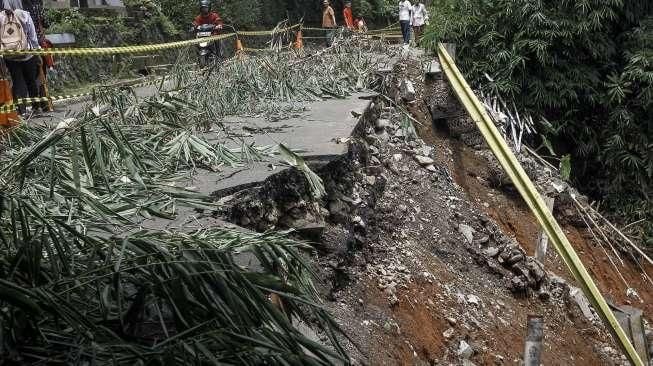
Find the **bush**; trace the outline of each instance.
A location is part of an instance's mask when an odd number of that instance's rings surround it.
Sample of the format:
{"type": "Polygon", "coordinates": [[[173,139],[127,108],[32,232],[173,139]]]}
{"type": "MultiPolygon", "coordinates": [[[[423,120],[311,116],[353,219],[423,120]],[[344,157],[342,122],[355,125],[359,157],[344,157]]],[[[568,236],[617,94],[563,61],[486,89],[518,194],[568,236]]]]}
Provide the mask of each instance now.
{"type": "Polygon", "coordinates": [[[551,123],[541,123],[540,129],[560,153],[571,153],[574,164],[572,174],[577,183],[596,198],[604,200],[615,213],[627,215],[626,220],[644,219],[647,226],[640,233],[653,239],[653,128],[650,117],[653,113],[652,23],[653,5],[648,1],[633,1],[629,2],[588,0],[555,2],[524,0],[437,0],[426,36],[431,47],[438,41],[456,42],[459,65],[474,85],[484,84],[517,103],[521,109],[544,118],[551,123]],[[492,82],[487,81],[486,74],[491,76],[492,82]]]}
{"type": "MultiPolygon", "coordinates": [[[[179,37],[179,33],[173,25],[154,3],[146,1],[127,1],[129,16],[116,16],[112,12],[93,16],[77,9],[47,9],[46,16],[50,25],[46,33],[71,33],[75,35],[78,47],[102,47],[157,43],[166,42],[179,37]]],[[[64,56],[56,58],[57,73],[49,78],[49,87],[53,93],[59,93],[70,88],[76,88],[91,81],[105,80],[114,77],[126,77],[133,71],[129,66],[132,58],[126,54],[115,57],[105,56],[80,57],[64,56]],[[127,74],[119,72],[126,70],[127,74]]]]}

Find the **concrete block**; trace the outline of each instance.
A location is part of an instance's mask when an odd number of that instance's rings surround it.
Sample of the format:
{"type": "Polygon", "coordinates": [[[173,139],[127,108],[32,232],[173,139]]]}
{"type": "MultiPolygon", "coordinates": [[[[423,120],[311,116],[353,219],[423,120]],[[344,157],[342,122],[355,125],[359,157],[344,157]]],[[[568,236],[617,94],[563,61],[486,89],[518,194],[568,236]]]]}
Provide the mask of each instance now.
{"type": "Polygon", "coordinates": [[[434,59],[429,62],[429,63],[425,64],[424,69],[426,75],[429,76],[433,77],[438,76],[442,74],[442,69],[440,64],[438,60],[434,59]]]}

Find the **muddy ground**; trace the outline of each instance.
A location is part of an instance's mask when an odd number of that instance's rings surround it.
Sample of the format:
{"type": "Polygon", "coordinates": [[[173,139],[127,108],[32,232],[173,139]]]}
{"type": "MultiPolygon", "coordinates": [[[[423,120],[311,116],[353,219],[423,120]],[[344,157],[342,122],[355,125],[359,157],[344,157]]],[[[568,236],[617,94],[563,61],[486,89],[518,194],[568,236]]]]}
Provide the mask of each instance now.
{"type": "MultiPolygon", "coordinates": [[[[314,259],[326,305],[352,340],[348,345],[354,363],[374,365],[518,365],[522,357],[527,320],[531,314],[545,317],[544,365],[606,365],[627,364],[613,341],[599,321],[589,322],[569,295],[573,281],[552,247],[544,265],[532,259],[539,231],[536,221],[514,190],[496,185],[496,167],[481,146],[474,147],[474,137],[453,138],[445,119],[433,121],[431,101],[451,98],[440,80],[425,80],[419,61],[400,62],[386,81],[388,99],[381,96],[363,118],[349,142],[349,155],[316,170],[325,182],[326,196],[316,201],[302,175],[290,170],[269,179],[263,186],[236,193],[227,199],[223,217],[239,225],[257,230],[295,228],[302,237],[313,240],[320,254],[314,259]],[[415,90],[406,87],[404,80],[410,80],[415,90]]],[[[609,263],[608,253],[599,248],[588,231],[564,213],[564,230],[606,297],[617,304],[628,304],[643,309],[647,318],[653,316],[653,285],[644,277],[638,265],[626,257],[616,270],[609,263]],[[627,296],[627,288],[635,289],[639,297],[627,296]]],[[[647,273],[653,273],[653,268],[645,266],[647,273]]]]}

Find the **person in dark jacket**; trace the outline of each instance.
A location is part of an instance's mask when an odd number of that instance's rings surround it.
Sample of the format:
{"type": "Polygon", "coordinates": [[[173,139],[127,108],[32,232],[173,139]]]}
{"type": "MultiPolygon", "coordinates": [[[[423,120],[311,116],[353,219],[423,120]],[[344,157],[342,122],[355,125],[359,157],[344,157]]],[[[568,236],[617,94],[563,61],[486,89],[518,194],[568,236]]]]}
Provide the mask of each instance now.
{"type": "MultiPolygon", "coordinates": [[[[16,56],[5,56],[5,63],[10,73],[12,81],[12,89],[15,99],[26,98],[28,97],[33,98],[39,97],[38,81],[39,71],[39,57],[32,55],[18,55],[16,56]]],[[[29,13],[23,10],[21,0],[2,0],[3,9],[0,13],[0,24],[5,24],[7,18],[15,17],[21,24],[27,41],[27,49],[41,49],[37,37],[35,26],[29,13]]],[[[25,118],[27,110],[25,103],[18,105],[18,112],[25,118]]],[[[0,39],[1,44],[3,39],[0,39]]]]}

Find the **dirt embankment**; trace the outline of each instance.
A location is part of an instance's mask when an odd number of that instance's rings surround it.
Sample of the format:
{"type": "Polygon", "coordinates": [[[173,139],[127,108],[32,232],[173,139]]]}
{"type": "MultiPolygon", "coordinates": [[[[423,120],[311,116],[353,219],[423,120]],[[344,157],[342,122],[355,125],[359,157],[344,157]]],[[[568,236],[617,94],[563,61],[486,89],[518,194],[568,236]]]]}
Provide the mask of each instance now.
{"type": "MultiPolygon", "coordinates": [[[[452,173],[456,182],[464,191],[469,202],[473,203],[477,209],[491,217],[501,228],[504,233],[515,238],[527,253],[534,253],[540,230],[538,223],[525,203],[514,189],[496,186],[496,162],[488,163],[488,158],[494,160],[487,151],[480,152],[459,139],[452,138],[447,131],[445,123],[418,126],[419,136],[432,145],[440,146],[436,159],[437,163],[447,167],[452,173]]],[[[565,233],[605,297],[614,304],[629,305],[642,309],[647,319],[653,319],[653,284],[646,274],[653,274],[653,265],[641,259],[634,260],[635,256],[629,251],[619,251],[615,254],[612,248],[598,242],[595,237],[601,235],[590,231],[578,212],[562,204],[556,204],[554,211],[565,233]],[[638,296],[628,296],[628,289],[634,290],[638,296]]],[[[546,269],[573,283],[572,277],[554,248],[550,247],[544,264],[546,269]]],[[[412,113],[426,120],[429,112],[423,105],[408,106],[412,113]]],[[[613,243],[614,247],[619,249],[619,243],[613,243]]],[[[432,92],[438,88],[426,88],[432,92]]],[[[425,99],[433,97],[426,94],[425,99]]]]}
{"type": "MultiPolygon", "coordinates": [[[[544,268],[531,257],[538,233],[534,219],[518,196],[491,183],[494,173],[486,157],[433,127],[427,100],[446,97],[445,89],[424,83],[419,63],[410,61],[397,65],[387,84],[395,103],[379,98],[350,141],[349,155],[318,170],[328,193],[321,201],[312,199],[309,186],[294,178],[270,180],[265,186],[239,194],[227,214],[234,222],[260,230],[294,227],[313,238],[320,251],[315,268],[325,282],[321,289],[328,300],[327,306],[353,341],[348,344],[354,363],[374,365],[499,365],[518,364],[522,357],[528,315],[542,315],[545,320],[543,365],[612,365],[626,362],[602,325],[589,322],[569,296],[568,276],[554,250],[550,250],[544,268]]],[[[628,284],[637,291],[644,302],[635,303],[599,248],[595,247],[582,228],[566,223],[565,230],[603,291],[618,304],[628,303],[641,308],[650,316],[653,302],[650,287],[632,263],[626,261],[620,270],[628,284]]],[[[466,132],[466,142],[477,140],[471,132],[466,132]]]]}

